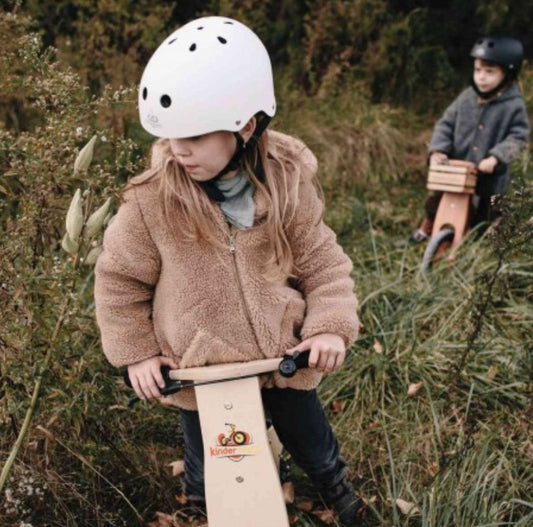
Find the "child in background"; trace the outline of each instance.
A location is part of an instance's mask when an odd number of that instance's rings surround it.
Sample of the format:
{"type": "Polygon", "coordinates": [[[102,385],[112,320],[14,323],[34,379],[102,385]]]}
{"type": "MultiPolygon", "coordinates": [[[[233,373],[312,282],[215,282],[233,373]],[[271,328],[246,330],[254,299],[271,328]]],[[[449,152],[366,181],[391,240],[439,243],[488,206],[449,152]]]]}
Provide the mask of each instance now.
{"type": "MultiPolygon", "coordinates": [[[[339,456],[339,446],[315,390],[323,374],[338,370],[358,333],[357,303],[350,274],[352,264],[336,241],[335,234],[322,222],[323,206],[313,184],[317,168],[316,158],[300,140],[266,129],[276,110],[271,64],[266,49],[253,31],[235,20],[219,17],[205,17],[186,24],[163,41],[147,64],[140,84],[139,105],[141,124],[151,134],[159,138],[152,147],[151,168],[128,183],[117,216],[105,233],[104,250],[97,262],[95,290],[96,312],[105,354],[113,366],[127,366],[133,388],[141,399],[159,398],[164,383],[160,370],[162,365],[178,368],[279,357],[309,348],[310,368],[298,372],[292,379],[284,379],[276,373],[263,378],[262,400],[280,439],[296,463],[305,470],[324,499],[338,512],[343,525],[356,526],[361,503],[348,480],[346,463],[339,456]]],[[[179,408],[185,444],[185,491],[190,501],[204,500],[203,447],[198,414],[193,389],[186,389],[167,398],[179,408]]]]}
{"type": "MultiPolygon", "coordinates": [[[[495,219],[499,214],[497,208],[497,197],[507,191],[510,175],[510,165],[528,145],[530,132],[529,120],[524,101],[516,82],[523,56],[523,46],[518,40],[507,37],[488,37],[477,40],[470,53],[474,59],[472,85],[461,93],[446,110],[435,126],[429,147],[429,164],[445,164],[449,158],[470,161],[477,165],[478,175],[476,190],[478,201],[472,224],[495,219]]],[[[442,193],[436,192],[428,197],[425,205],[426,215],[420,227],[411,235],[411,241],[416,243],[427,239],[430,235],[442,193]]]]}

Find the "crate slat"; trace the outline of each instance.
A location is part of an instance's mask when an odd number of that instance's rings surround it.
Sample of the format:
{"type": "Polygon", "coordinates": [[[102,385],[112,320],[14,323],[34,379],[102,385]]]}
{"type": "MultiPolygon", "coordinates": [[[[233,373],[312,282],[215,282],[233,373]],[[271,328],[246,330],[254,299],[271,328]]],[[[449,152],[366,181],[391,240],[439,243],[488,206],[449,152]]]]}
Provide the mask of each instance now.
{"type": "Polygon", "coordinates": [[[470,168],[463,166],[446,165],[442,164],[436,165],[430,165],[430,170],[437,172],[454,173],[461,174],[474,173],[476,168],[470,168]]]}
{"type": "Polygon", "coordinates": [[[459,174],[455,173],[435,172],[431,170],[428,175],[428,182],[439,184],[446,184],[468,186],[475,186],[477,178],[474,174],[459,174]]]}
{"type": "Polygon", "coordinates": [[[427,185],[427,189],[432,190],[459,193],[474,194],[475,190],[475,186],[451,185],[452,184],[434,183],[428,181],[427,185]]]}

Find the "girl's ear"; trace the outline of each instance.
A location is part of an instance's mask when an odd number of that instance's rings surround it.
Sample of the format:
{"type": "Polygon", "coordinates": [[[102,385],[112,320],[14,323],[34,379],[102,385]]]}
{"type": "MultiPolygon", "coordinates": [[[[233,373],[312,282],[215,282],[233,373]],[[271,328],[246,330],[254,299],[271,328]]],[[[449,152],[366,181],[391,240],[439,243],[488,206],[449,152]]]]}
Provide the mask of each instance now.
{"type": "Polygon", "coordinates": [[[239,132],[244,141],[244,143],[247,143],[252,136],[255,130],[257,125],[257,121],[255,116],[251,118],[239,132]]]}

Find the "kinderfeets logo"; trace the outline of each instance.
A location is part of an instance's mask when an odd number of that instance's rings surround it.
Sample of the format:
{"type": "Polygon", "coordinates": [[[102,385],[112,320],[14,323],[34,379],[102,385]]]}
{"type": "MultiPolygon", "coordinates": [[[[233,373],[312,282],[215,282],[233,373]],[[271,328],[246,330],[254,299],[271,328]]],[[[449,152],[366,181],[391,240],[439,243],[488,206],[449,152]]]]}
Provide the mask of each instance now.
{"type": "Polygon", "coordinates": [[[258,445],[254,445],[252,436],[247,432],[237,429],[235,424],[230,423],[226,423],[229,429],[227,433],[220,433],[217,437],[216,442],[216,446],[209,448],[210,457],[221,458],[228,458],[234,462],[241,461],[244,457],[257,455],[259,451],[258,445]]]}

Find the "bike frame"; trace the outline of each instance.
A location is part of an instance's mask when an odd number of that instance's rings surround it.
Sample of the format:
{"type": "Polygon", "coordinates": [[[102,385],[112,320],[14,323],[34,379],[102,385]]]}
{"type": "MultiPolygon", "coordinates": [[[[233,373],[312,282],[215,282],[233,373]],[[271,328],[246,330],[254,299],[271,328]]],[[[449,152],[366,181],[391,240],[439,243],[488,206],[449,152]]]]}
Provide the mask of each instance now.
{"type": "Polygon", "coordinates": [[[444,164],[430,166],[427,189],[443,192],[437,211],[431,234],[432,238],[444,228],[450,228],[454,230],[453,240],[451,244],[451,253],[448,259],[453,260],[455,251],[464,238],[468,230],[472,207],[472,197],[475,192],[477,173],[475,165],[470,162],[458,160],[449,160],[444,164]]]}

